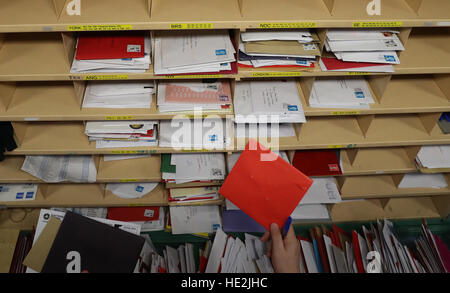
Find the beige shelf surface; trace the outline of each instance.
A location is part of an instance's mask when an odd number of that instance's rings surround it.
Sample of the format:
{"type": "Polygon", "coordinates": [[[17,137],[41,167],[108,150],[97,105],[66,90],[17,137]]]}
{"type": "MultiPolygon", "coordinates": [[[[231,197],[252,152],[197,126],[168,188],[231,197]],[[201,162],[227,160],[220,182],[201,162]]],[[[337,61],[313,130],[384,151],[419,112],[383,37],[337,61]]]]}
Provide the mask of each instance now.
{"type": "Polygon", "coordinates": [[[168,204],[167,196],[161,183],[151,192],[138,199],[125,199],[117,197],[108,190],[104,190],[104,185],[100,184],[41,184],[38,188],[38,192],[34,201],[27,201],[2,202],[1,205],[9,207],[102,207],[125,206],[163,206],[168,204]]]}
{"type": "Polygon", "coordinates": [[[333,205],[329,208],[331,217],[333,222],[366,221],[373,221],[379,219],[405,219],[428,218],[438,218],[447,216],[445,215],[441,215],[438,209],[434,198],[428,197],[413,197],[409,198],[394,198],[384,203],[380,200],[374,199],[346,201],[333,205]]]}
{"type": "MultiPolygon", "coordinates": [[[[385,198],[400,197],[423,196],[431,196],[450,195],[450,189],[449,187],[437,189],[431,188],[398,188],[393,176],[403,176],[401,175],[374,175],[372,176],[353,176],[345,177],[340,184],[341,186],[341,195],[343,199],[352,199],[385,198]]],[[[449,181],[449,175],[445,174],[447,181],[449,181]]]]}

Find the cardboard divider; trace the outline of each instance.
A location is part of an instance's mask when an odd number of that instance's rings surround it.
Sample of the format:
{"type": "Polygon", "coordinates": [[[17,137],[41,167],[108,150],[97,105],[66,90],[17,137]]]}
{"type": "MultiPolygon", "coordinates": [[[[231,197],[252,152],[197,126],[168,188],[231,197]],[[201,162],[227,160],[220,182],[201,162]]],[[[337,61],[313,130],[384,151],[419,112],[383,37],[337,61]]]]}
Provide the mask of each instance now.
{"type": "Polygon", "coordinates": [[[369,130],[371,126],[374,119],[375,119],[375,115],[358,115],[360,116],[356,116],[356,120],[360,129],[363,134],[364,137],[366,137],[369,130]]]}
{"type": "Polygon", "coordinates": [[[381,103],[382,99],[387,87],[391,80],[392,76],[393,75],[381,75],[377,76],[367,76],[366,81],[372,91],[373,92],[378,103],[381,103]]]}
{"type": "MultiPolygon", "coordinates": [[[[321,56],[323,56],[325,47],[326,36],[328,31],[328,29],[320,28],[316,30],[317,34],[319,38],[320,44],[319,51],[320,49],[321,56]]],[[[319,66],[319,64],[317,61],[316,66],[319,66]]]]}
{"type": "MultiPolygon", "coordinates": [[[[398,188],[398,186],[405,174],[393,174],[389,175],[372,175],[346,176],[346,177],[342,185],[341,192],[342,199],[348,200],[349,199],[364,199],[375,198],[379,199],[384,198],[397,198],[421,196],[438,196],[450,194],[450,187],[446,187],[438,189],[436,188],[398,188]]],[[[445,177],[448,183],[450,177],[446,173],[445,177]]]]}
{"type": "Polygon", "coordinates": [[[13,98],[15,90],[16,90],[16,83],[14,82],[3,82],[5,83],[0,83],[0,113],[2,112],[6,112],[13,98]]]}
{"type": "Polygon", "coordinates": [[[330,15],[334,15],[333,14],[335,2],[337,0],[322,0],[325,5],[327,8],[330,14],[330,15]]]}
{"type": "Polygon", "coordinates": [[[442,195],[444,196],[440,196],[432,197],[432,200],[435,205],[437,208],[441,217],[445,218],[449,216],[450,214],[450,195],[442,195]]]}
{"type": "Polygon", "coordinates": [[[330,13],[326,5],[321,1],[299,0],[279,0],[275,1],[269,0],[242,0],[242,13],[244,20],[250,21],[273,22],[280,22],[293,21],[298,22],[298,20],[307,21],[321,19],[326,19],[330,18],[330,13]]]}
{"type": "Polygon", "coordinates": [[[405,19],[416,18],[417,14],[402,0],[395,0],[381,1],[381,15],[377,15],[377,7],[371,7],[372,1],[348,0],[329,0],[325,1],[330,12],[332,12],[333,18],[342,19],[360,20],[359,19],[374,21],[382,21],[388,19],[405,19]],[[373,11],[374,15],[369,15],[368,11],[373,11]]]}
{"type": "Polygon", "coordinates": [[[329,209],[331,218],[333,222],[361,221],[367,221],[372,220],[381,219],[385,217],[385,212],[382,206],[379,199],[372,199],[368,200],[359,200],[345,201],[337,204],[331,205],[329,209]]]}
{"type": "Polygon", "coordinates": [[[439,127],[437,123],[441,115],[441,113],[419,113],[417,115],[426,131],[430,134],[431,134],[434,128],[439,127]]]}
{"type": "Polygon", "coordinates": [[[77,41],[77,36],[75,33],[63,32],[62,31],[61,36],[64,46],[67,56],[67,60],[69,68],[71,67],[75,56],[76,45],[77,41]]]}
{"type": "Polygon", "coordinates": [[[37,183],[41,181],[37,178],[21,170],[25,157],[23,156],[7,156],[0,164],[0,183],[37,183]]]}
{"type": "Polygon", "coordinates": [[[62,38],[61,33],[48,32],[44,33],[13,33],[7,34],[4,38],[3,45],[0,51],[0,76],[7,80],[21,80],[19,76],[27,75],[26,80],[44,80],[49,79],[47,75],[58,74],[67,74],[70,67],[66,61],[67,57],[62,38]]]}
{"type": "MultiPolygon", "coordinates": [[[[399,31],[398,37],[402,43],[406,51],[407,50],[408,50],[407,44],[412,30],[412,28],[400,28],[399,31]]],[[[401,63],[401,57],[404,51],[397,51],[400,61],[401,63]]]]}
{"type": "Polygon", "coordinates": [[[55,12],[55,14],[57,17],[58,20],[61,16],[63,12],[63,11],[66,7],[68,1],[71,1],[69,0],[52,0],[55,12]]]}
{"type": "Polygon", "coordinates": [[[303,93],[303,95],[305,99],[309,106],[309,101],[312,89],[313,86],[316,79],[316,77],[302,77],[298,79],[297,85],[299,92],[303,93]]]}
{"type": "Polygon", "coordinates": [[[434,80],[435,82],[442,92],[446,97],[449,102],[450,100],[450,74],[437,74],[435,75],[434,76],[434,80]]]}
{"type": "Polygon", "coordinates": [[[411,9],[417,13],[415,14],[419,14],[419,11],[424,1],[425,0],[404,0],[411,9]]]}
{"type": "Polygon", "coordinates": [[[122,0],[80,0],[80,14],[78,15],[75,9],[74,2],[70,0],[56,0],[55,8],[59,11],[59,21],[65,23],[87,24],[87,25],[95,23],[112,23],[113,25],[126,22],[132,23],[137,22],[145,22],[150,20],[151,0],[127,0],[125,5],[122,0]],[[72,5],[69,8],[68,5],[72,5]]]}
{"type": "Polygon", "coordinates": [[[396,187],[398,188],[405,175],[403,174],[394,174],[392,175],[391,176],[393,181],[396,187]]]}
{"type": "Polygon", "coordinates": [[[410,161],[414,164],[416,157],[421,148],[421,146],[405,146],[403,148],[408,157],[410,161]]]}
{"type": "Polygon", "coordinates": [[[24,123],[21,123],[13,122],[11,123],[14,130],[14,136],[16,143],[18,146],[19,148],[24,142],[24,141],[28,128],[28,124],[24,123]]]}
{"type": "Polygon", "coordinates": [[[78,101],[79,105],[79,109],[82,110],[82,107],[84,99],[85,92],[87,84],[87,82],[83,81],[73,81],[73,85],[75,93],[76,100],[78,101]]]}
{"type": "Polygon", "coordinates": [[[354,163],[357,157],[358,157],[358,153],[361,151],[358,149],[346,149],[341,151],[345,152],[348,158],[351,165],[354,165],[354,163]]]}
{"type": "Polygon", "coordinates": [[[151,15],[152,21],[162,22],[177,23],[191,22],[209,25],[208,22],[217,21],[241,21],[241,6],[237,0],[190,0],[188,5],[182,5],[186,3],[184,0],[152,0],[151,15]]]}
{"type": "Polygon", "coordinates": [[[429,218],[437,218],[441,216],[439,212],[438,206],[434,203],[433,199],[441,197],[440,195],[436,197],[425,197],[403,198],[394,198],[389,200],[384,207],[384,210],[386,214],[386,218],[395,219],[406,219],[429,218]]]}
{"type": "Polygon", "coordinates": [[[409,158],[404,148],[402,147],[385,147],[381,148],[370,148],[348,149],[341,149],[341,165],[343,169],[343,175],[366,175],[385,174],[408,173],[417,171],[414,160],[409,158]]]}
{"type": "Polygon", "coordinates": [[[111,161],[105,161],[103,156],[98,156],[99,165],[97,169],[97,182],[159,182],[162,180],[160,171],[161,165],[161,155],[152,155],[148,157],[111,161]]]}

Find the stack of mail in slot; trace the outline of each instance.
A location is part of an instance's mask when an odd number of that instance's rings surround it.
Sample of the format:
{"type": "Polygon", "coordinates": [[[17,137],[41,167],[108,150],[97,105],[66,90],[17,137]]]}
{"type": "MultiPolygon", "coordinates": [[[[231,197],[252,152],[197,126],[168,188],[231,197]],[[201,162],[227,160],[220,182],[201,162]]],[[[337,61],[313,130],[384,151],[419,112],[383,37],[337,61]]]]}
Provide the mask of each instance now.
{"type": "Polygon", "coordinates": [[[151,62],[151,47],[150,34],[143,31],[134,31],[132,32],[92,32],[80,34],[77,42],[76,51],[72,65],[71,73],[119,72],[142,73],[149,69],[151,62]]]}
{"type": "Polygon", "coordinates": [[[203,119],[182,119],[162,120],[160,121],[159,146],[164,147],[186,149],[224,149],[231,146],[232,142],[231,136],[232,134],[232,123],[231,119],[207,118],[203,119]]]}
{"type": "Polygon", "coordinates": [[[109,148],[132,147],[157,146],[157,131],[158,121],[100,121],[98,122],[87,122],[86,125],[85,134],[88,135],[90,141],[96,141],[96,148],[109,148]]]}
{"type": "Polygon", "coordinates": [[[153,82],[141,81],[126,82],[122,81],[120,82],[89,82],[86,88],[82,107],[85,108],[150,108],[152,101],[152,96],[154,93],[154,86],[153,82]]]}
{"type": "Polygon", "coordinates": [[[256,31],[241,33],[241,41],[239,47],[239,66],[253,68],[276,67],[284,67],[313,68],[317,56],[320,56],[319,40],[317,35],[306,30],[294,30],[292,31],[256,31]]]}
{"type": "Polygon", "coordinates": [[[169,202],[183,202],[206,201],[219,199],[218,191],[221,183],[225,178],[225,158],[223,153],[201,153],[199,154],[165,154],[162,156],[161,171],[163,180],[166,184],[168,191],[169,202]]]}
{"type": "Polygon", "coordinates": [[[231,41],[228,31],[195,31],[175,32],[166,32],[155,37],[155,74],[159,75],[168,74],[201,73],[215,73],[223,71],[230,71],[232,68],[231,63],[236,61],[235,56],[236,52],[231,41]]]}
{"type": "Polygon", "coordinates": [[[231,112],[231,101],[232,101],[230,84],[226,81],[203,82],[201,81],[192,81],[190,82],[162,82],[158,84],[158,99],[157,103],[159,112],[167,112],[203,110],[210,110],[224,112],[231,112]]]}
{"type": "Polygon", "coordinates": [[[363,78],[336,78],[328,78],[316,79],[312,88],[309,100],[309,106],[315,108],[339,108],[362,109],[369,109],[371,104],[375,103],[370,90],[365,79],[363,78]]]}
{"type": "Polygon", "coordinates": [[[380,72],[394,72],[393,64],[401,64],[397,52],[405,49],[401,41],[398,36],[399,32],[385,29],[330,29],[327,33],[325,44],[326,51],[333,53],[336,58],[321,58],[320,65],[323,71],[345,71],[380,72]]]}

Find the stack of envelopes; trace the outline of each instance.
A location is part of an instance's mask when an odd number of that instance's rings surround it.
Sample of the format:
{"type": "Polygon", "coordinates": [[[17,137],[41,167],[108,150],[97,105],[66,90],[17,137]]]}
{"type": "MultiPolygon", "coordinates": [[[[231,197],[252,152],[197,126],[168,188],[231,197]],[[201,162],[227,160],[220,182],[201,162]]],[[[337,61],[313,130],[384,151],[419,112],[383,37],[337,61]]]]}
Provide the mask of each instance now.
{"type": "Polygon", "coordinates": [[[323,71],[339,71],[372,72],[394,72],[393,64],[401,64],[397,52],[398,51],[403,51],[404,47],[398,36],[399,32],[386,29],[329,29],[325,41],[325,47],[328,52],[332,52],[336,58],[321,58],[320,65],[323,71]]]}
{"type": "Polygon", "coordinates": [[[85,134],[89,136],[89,141],[95,141],[97,148],[107,148],[130,147],[153,146],[157,146],[157,129],[158,121],[99,121],[93,122],[91,121],[86,123],[85,134]]]}
{"type": "Polygon", "coordinates": [[[320,56],[319,39],[317,35],[306,30],[295,30],[291,31],[252,31],[241,33],[241,41],[239,47],[239,66],[244,67],[256,68],[273,67],[284,67],[313,68],[317,56],[320,56]]]}
{"type": "Polygon", "coordinates": [[[232,100],[231,95],[231,88],[229,82],[225,81],[215,81],[211,82],[199,81],[192,81],[188,82],[162,82],[158,84],[158,99],[157,103],[159,112],[195,111],[212,110],[217,111],[230,112],[232,100]]]}
{"type": "Polygon", "coordinates": [[[132,32],[95,32],[81,33],[77,41],[76,50],[71,70],[72,73],[119,72],[142,73],[149,69],[151,62],[151,47],[150,34],[143,31],[136,31],[132,32]]]}
{"type": "Polygon", "coordinates": [[[83,101],[82,108],[150,108],[152,101],[152,96],[154,93],[154,83],[146,81],[143,82],[139,81],[127,82],[121,81],[119,82],[89,82],[86,88],[83,101]]]}

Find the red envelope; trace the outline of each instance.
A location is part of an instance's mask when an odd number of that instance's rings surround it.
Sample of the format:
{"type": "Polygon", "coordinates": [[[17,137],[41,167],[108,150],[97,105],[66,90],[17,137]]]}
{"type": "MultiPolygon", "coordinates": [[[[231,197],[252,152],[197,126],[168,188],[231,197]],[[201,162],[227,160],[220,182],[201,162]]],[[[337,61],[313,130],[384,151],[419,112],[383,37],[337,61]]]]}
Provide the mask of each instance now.
{"type": "Polygon", "coordinates": [[[159,213],[160,207],[116,207],[112,208],[108,208],[108,214],[107,218],[113,220],[128,222],[154,221],[159,219],[159,213]]]}
{"type": "Polygon", "coordinates": [[[341,175],[342,173],[338,156],[336,150],[302,150],[296,151],[292,161],[292,165],[302,172],[308,176],[320,176],[341,175]]]}
{"type": "Polygon", "coordinates": [[[110,33],[101,32],[103,33],[87,33],[79,35],[76,54],[76,60],[116,59],[135,58],[144,57],[145,52],[144,49],[144,33],[116,33],[118,32],[110,33]]]}
{"type": "Polygon", "coordinates": [[[250,140],[244,151],[241,155],[219,191],[219,193],[229,200],[269,231],[271,223],[275,223],[281,228],[285,225],[286,221],[312,184],[314,182],[298,170],[269,150],[264,149],[254,140],[250,140]],[[266,160],[269,155],[276,160],[270,161],[266,160]]]}

